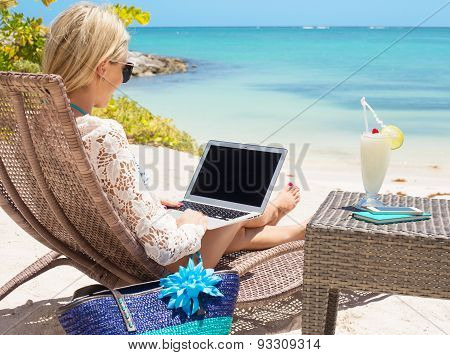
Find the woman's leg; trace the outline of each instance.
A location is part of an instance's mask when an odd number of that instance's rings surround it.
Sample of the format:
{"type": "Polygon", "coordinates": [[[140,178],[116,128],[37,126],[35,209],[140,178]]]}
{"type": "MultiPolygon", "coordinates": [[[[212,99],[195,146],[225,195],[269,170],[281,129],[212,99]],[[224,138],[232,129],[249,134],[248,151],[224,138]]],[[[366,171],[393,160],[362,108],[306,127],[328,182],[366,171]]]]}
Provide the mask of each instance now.
{"type": "MultiPolygon", "coordinates": [[[[260,250],[270,248],[285,243],[296,240],[301,240],[305,238],[306,223],[289,226],[267,226],[256,228],[244,228],[243,223],[238,223],[216,229],[207,231],[203,237],[200,251],[205,268],[215,268],[218,262],[223,255],[236,251],[245,250],[260,250]]],[[[179,265],[186,266],[188,261],[189,256],[186,256],[176,262],[165,267],[172,273],[178,271],[179,265]]]]}
{"type": "Polygon", "coordinates": [[[280,213],[277,207],[270,201],[269,201],[263,214],[262,215],[252,219],[245,221],[244,222],[244,227],[247,228],[255,228],[260,227],[271,224],[275,224],[278,222],[280,213]]]}
{"type": "MultiPolygon", "coordinates": [[[[200,252],[202,257],[205,268],[214,268],[220,259],[224,254],[229,245],[237,235],[240,230],[244,230],[243,226],[244,222],[240,222],[211,230],[207,230],[202,239],[200,252]]],[[[172,264],[165,266],[171,272],[177,272],[180,265],[184,266],[188,263],[189,256],[186,256],[172,264]]],[[[244,235],[242,231],[240,235],[244,235]]]]}
{"type": "Polygon", "coordinates": [[[297,205],[300,200],[300,192],[298,187],[290,183],[283,189],[273,201],[269,201],[264,212],[261,216],[244,222],[244,227],[249,228],[255,228],[262,227],[266,225],[275,225],[288,213],[297,205]]]}
{"type": "MultiPolygon", "coordinates": [[[[204,266],[208,268],[214,268],[222,256],[233,251],[248,249],[253,250],[263,249],[284,243],[297,238],[301,239],[301,230],[303,227],[296,226],[282,227],[275,227],[267,224],[275,224],[288,212],[294,208],[300,199],[299,188],[292,184],[286,186],[273,202],[269,203],[265,213],[261,216],[252,220],[245,221],[233,224],[212,230],[208,230],[203,237],[200,252],[202,256],[204,266]]],[[[180,265],[186,266],[189,256],[185,256],[176,262],[165,267],[171,272],[177,272],[180,265]]]]}
{"type": "Polygon", "coordinates": [[[242,250],[260,250],[269,248],[292,241],[299,240],[304,240],[306,229],[306,222],[288,226],[267,226],[256,228],[243,228],[240,233],[233,240],[229,245],[224,254],[226,254],[242,250]]]}
{"type": "MultiPolygon", "coordinates": [[[[201,250],[200,251],[205,267],[214,268],[222,256],[233,251],[244,250],[257,250],[269,248],[284,243],[294,240],[300,240],[304,238],[307,222],[296,225],[283,227],[266,225],[258,228],[248,227],[247,225],[249,221],[244,221],[206,232],[202,240],[201,250]]],[[[291,185],[285,188],[274,201],[280,206],[279,210],[283,216],[289,211],[293,209],[299,201],[300,197],[298,187],[291,185]]],[[[278,214],[277,218],[280,218],[278,214]]]]}

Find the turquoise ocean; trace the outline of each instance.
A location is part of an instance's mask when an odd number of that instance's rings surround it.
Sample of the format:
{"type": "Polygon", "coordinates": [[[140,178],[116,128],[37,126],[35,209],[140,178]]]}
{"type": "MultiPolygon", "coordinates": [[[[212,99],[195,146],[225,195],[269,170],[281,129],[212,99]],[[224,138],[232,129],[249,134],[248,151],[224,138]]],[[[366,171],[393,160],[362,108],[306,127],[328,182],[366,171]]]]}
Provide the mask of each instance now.
{"type": "MultiPolygon", "coordinates": [[[[446,164],[450,162],[450,28],[367,28],[244,27],[240,28],[200,27],[170,28],[141,27],[129,29],[131,36],[130,50],[183,58],[189,62],[188,73],[136,78],[121,87],[121,91],[158,115],[173,118],[176,125],[190,134],[200,143],[213,139],[270,145],[279,144],[299,152],[302,144],[310,143],[309,158],[344,159],[354,161],[358,159],[359,135],[364,128],[360,99],[363,95],[386,123],[401,126],[406,138],[404,147],[393,154],[394,161],[406,164],[446,164]]],[[[371,120],[371,126],[376,127],[375,121],[371,120]]]]}

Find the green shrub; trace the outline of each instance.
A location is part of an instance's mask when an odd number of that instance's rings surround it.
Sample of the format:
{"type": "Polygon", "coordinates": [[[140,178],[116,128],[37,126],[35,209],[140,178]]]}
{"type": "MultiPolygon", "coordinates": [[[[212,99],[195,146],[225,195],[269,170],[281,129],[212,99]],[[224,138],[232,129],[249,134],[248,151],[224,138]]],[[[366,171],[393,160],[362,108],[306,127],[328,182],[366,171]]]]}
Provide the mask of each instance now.
{"type": "Polygon", "coordinates": [[[21,13],[13,13],[6,9],[0,9],[0,44],[0,70],[14,70],[14,63],[19,60],[26,60],[39,66],[41,59],[45,38],[46,29],[42,24],[42,19],[26,17],[21,13]]]}
{"type": "Polygon", "coordinates": [[[23,59],[19,59],[19,60],[13,63],[12,66],[12,70],[17,72],[34,73],[39,73],[41,70],[40,66],[36,63],[34,63],[28,60],[23,59]]]}
{"type": "Polygon", "coordinates": [[[194,139],[187,133],[176,128],[173,123],[173,119],[164,118],[154,115],[146,109],[140,106],[134,101],[125,97],[120,97],[116,99],[112,98],[105,109],[94,108],[93,114],[100,117],[109,118],[113,118],[122,124],[127,135],[129,142],[135,144],[147,144],[166,147],[181,151],[187,152],[192,154],[199,155],[201,150],[194,139]]]}

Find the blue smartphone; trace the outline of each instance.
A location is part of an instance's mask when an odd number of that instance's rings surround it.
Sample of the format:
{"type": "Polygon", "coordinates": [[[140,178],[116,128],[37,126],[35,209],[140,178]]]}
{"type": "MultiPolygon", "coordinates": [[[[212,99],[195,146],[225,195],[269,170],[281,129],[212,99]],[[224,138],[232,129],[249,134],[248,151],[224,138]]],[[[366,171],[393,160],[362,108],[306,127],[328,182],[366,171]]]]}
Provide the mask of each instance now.
{"type": "Polygon", "coordinates": [[[365,207],[365,209],[373,214],[401,214],[418,215],[422,215],[423,211],[417,208],[413,207],[406,207],[386,206],[383,206],[379,207],[365,207]]]}

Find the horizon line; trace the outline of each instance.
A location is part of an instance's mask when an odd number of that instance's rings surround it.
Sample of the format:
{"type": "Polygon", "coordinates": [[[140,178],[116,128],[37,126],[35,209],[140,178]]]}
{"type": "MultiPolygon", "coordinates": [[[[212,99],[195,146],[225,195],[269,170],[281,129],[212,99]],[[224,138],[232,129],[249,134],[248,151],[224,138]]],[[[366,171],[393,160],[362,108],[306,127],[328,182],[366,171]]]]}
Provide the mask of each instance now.
{"type": "Polygon", "coordinates": [[[375,29],[394,28],[415,28],[413,27],[430,29],[437,28],[450,28],[450,26],[423,26],[397,25],[386,25],[388,26],[380,25],[366,25],[362,26],[350,25],[246,25],[238,26],[240,25],[226,26],[215,26],[189,25],[163,26],[141,25],[131,25],[127,28],[304,28],[319,29],[342,28],[371,28],[375,29]]]}

